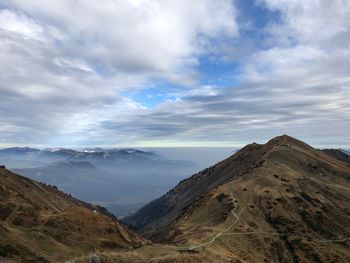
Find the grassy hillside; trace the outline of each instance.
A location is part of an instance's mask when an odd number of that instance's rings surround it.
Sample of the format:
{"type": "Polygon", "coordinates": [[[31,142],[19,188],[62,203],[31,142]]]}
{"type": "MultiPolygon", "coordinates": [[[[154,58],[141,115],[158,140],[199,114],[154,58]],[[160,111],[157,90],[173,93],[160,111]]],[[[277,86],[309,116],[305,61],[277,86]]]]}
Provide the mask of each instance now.
{"type": "Polygon", "coordinates": [[[263,263],[292,262],[350,262],[350,167],[341,155],[317,150],[302,142],[288,136],[279,136],[263,145],[251,144],[227,159],[185,180],[162,197],[152,202],[127,219],[147,238],[153,240],[152,244],[124,226],[104,209],[82,202],[51,187],[14,174],[0,167],[0,259],[29,262],[62,262],[68,259],[77,263],[90,262],[93,254],[97,254],[102,263],[117,262],[143,263],[170,262],[236,262],[263,263]]]}
{"type": "Polygon", "coordinates": [[[279,136],[264,145],[249,145],[231,157],[181,183],[166,195],[146,206],[128,220],[137,227],[149,238],[155,241],[174,244],[184,251],[193,252],[224,262],[349,262],[350,254],[350,169],[347,163],[340,161],[325,153],[288,136],[279,136]]]}
{"type": "Polygon", "coordinates": [[[115,218],[102,208],[93,206],[73,198],[61,192],[54,187],[48,186],[12,173],[0,167],[0,259],[3,258],[26,262],[61,262],[65,259],[95,251],[95,249],[106,250],[127,249],[140,246],[147,242],[137,234],[125,227],[115,218]]]}

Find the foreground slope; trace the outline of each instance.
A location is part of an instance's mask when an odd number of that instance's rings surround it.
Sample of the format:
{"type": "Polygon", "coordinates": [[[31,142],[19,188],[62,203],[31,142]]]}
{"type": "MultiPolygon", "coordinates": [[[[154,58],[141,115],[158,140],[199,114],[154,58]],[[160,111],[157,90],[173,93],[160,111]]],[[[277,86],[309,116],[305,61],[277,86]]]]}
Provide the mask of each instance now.
{"type": "Polygon", "coordinates": [[[96,248],[100,250],[137,247],[146,243],[144,239],[124,226],[115,218],[102,208],[93,206],[73,198],[59,191],[54,187],[48,186],[15,174],[1,167],[0,172],[0,262],[2,258],[25,262],[61,262],[65,259],[95,251],[96,248]]]}
{"type": "Polygon", "coordinates": [[[348,163],[337,159],[294,138],[285,135],[274,138],[264,145],[254,144],[248,145],[229,158],[183,181],[165,195],[147,205],[127,220],[147,237],[155,241],[176,244],[185,251],[195,251],[223,262],[349,262],[350,256],[349,242],[350,234],[350,167],[348,163]]]}

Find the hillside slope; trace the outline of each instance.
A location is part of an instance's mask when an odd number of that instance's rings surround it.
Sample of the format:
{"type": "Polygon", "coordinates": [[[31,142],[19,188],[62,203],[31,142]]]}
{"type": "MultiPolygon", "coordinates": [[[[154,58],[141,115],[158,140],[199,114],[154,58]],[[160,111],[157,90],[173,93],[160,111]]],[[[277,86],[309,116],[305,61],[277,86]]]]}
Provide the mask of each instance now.
{"type": "Polygon", "coordinates": [[[0,260],[4,258],[22,262],[61,262],[72,257],[86,254],[98,249],[102,250],[137,247],[147,243],[144,239],[123,225],[115,218],[102,208],[85,203],[61,192],[54,187],[48,186],[15,174],[1,167],[0,172],[0,260]]]}
{"type": "Polygon", "coordinates": [[[331,156],[341,161],[349,163],[350,166],[350,157],[345,150],[335,149],[323,149],[322,151],[331,156]]]}
{"type": "Polygon", "coordinates": [[[149,204],[126,220],[144,234],[144,236],[157,242],[172,243],[185,250],[194,251],[223,262],[349,262],[350,256],[349,242],[350,234],[350,169],[347,163],[341,161],[294,138],[285,135],[274,138],[264,145],[254,144],[248,145],[229,158],[183,181],[165,195],[149,204]]]}

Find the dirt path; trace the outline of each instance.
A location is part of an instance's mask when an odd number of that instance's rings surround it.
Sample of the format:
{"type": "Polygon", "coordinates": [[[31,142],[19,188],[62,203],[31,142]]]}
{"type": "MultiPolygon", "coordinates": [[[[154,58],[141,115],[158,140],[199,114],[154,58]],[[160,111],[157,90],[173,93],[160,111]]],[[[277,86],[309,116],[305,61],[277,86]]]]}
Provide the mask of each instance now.
{"type": "MultiPolygon", "coordinates": [[[[238,214],[235,211],[237,207],[236,205],[230,212],[233,216],[235,220],[229,227],[223,230],[221,230],[214,236],[208,241],[203,243],[198,244],[194,244],[187,247],[184,249],[193,250],[199,248],[200,248],[213,244],[218,238],[222,236],[237,235],[274,235],[279,236],[283,234],[276,232],[259,231],[243,232],[229,232],[240,220],[240,216],[243,212],[244,208],[240,210],[238,214]]],[[[350,241],[350,237],[347,238],[335,240],[316,240],[316,241],[324,243],[333,243],[350,241]]],[[[231,184],[230,196],[234,202],[236,200],[233,195],[234,191],[233,181],[231,184]]],[[[304,236],[299,236],[302,238],[307,238],[304,236]]]]}
{"type": "Polygon", "coordinates": [[[9,226],[12,222],[12,221],[16,215],[16,213],[17,213],[19,209],[19,205],[17,205],[13,210],[10,215],[6,218],[5,223],[9,226]]]}
{"type": "MultiPolygon", "coordinates": [[[[240,215],[243,211],[245,209],[241,209],[239,213],[237,214],[235,211],[237,207],[236,205],[230,212],[233,216],[235,219],[235,221],[227,228],[223,230],[222,230],[214,236],[207,242],[202,243],[194,245],[189,246],[187,249],[190,250],[194,250],[194,249],[207,246],[215,242],[219,237],[224,235],[228,232],[238,223],[240,219],[240,215]]],[[[233,184],[232,182],[231,187],[230,195],[233,201],[235,201],[235,199],[233,196],[234,187],[233,189],[233,184]]]]}

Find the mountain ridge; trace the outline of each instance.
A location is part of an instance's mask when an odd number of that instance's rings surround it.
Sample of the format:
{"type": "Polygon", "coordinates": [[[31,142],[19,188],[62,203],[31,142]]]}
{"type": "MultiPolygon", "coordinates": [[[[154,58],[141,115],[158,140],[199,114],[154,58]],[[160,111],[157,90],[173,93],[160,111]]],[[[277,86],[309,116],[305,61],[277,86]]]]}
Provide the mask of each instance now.
{"type": "MultiPolygon", "coordinates": [[[[271,147],[285,145],[287,148],[287,142],[296,142],[296,144],[307,145],[300,141],[291,137],[287,135],[283,135],[274,138],[269,141],[265,144],[259,144],[255,143],[249,144],[245,146],[240,150],[236,153],[222,161],[193,175],[190,177],[181,181],[177,187],[181,188],[181,184],[186,184],[187,182],[190,184],[196,183],[200,177],[208,176],[215,167],[219,167],[227,162],[235,162],[235,167],[231,167],[227,174],[223,177],[221,173],[219,178],[210,178],[214,183],[205,190],[208,191],[234,178],[230,175],[238,169],[238,173],[237,177],[241,176],[249,170],[258,167],[262,161],[260,157],[268,151],[271,147]],[[239,166],[243,161],[245,162],[243,167],[239,166]],[[252,150],[255,154],[253,155],[251,154],[252,150]]],[[[167,195],[175,191],[176,186],[168,192],[167,195]]],[[[155,200],[156,201],[161,201],[162,197],[155,200]]],[[[153,205],[152,202],[149,204],[153,205]]],[[[140,211],[142,212],[142,207],[140,211]]]]}
{"type": "Polygon", "coordinates": [[[5,169],[5,167],[0,167],[0,257],[15,260],[24,260],[24,262],[61,262],[75,256],[93,252],[95,248],[104,249],[123,248],[127,249],[140,246],[149,242],[125,226],[114,216],[104,208],[83,202],[58,190],[55,186],[50,186],[15,174],[5,169]]]}
{"type": "Polygon", "coordinates": [[[237,153],[181,182],[165,195],[142,208],[125,221],[134,226],[146,237],[156,242],[171,243],[179,245],[188,250],[196,249],[200,253],[206,253],[218,258],[218,262],[226,262],[233,258],[228,254],[235,255],[237,262],[330,262],[335,256],[333,251],[335,248],[338,262],[346,262],[350,255],[347,251],[350,234],[350,170],[347,164],[290,136],[285,135],[274,138],[264,144],[250,144],[244,147],[237,153]],[[335,244],[331,250],[323,245],[328,243],[335,244]]]}
{"type": "Polygon", "coordinates": [[[331,156],[341,161],[343,161],[350,164],[350,156],[345,150],[339,149],[323,149],[322,151],[331,156]]]}

